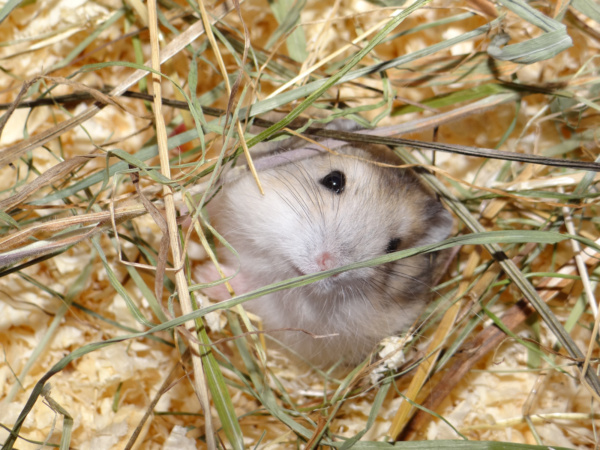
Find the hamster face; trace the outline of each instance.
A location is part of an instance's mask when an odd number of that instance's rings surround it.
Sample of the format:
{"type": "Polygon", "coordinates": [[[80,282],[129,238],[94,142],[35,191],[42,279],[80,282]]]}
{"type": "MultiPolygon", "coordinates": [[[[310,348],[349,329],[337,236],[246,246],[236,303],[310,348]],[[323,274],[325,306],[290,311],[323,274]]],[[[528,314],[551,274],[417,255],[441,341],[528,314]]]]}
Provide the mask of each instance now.
{"type": "MultiPolygon", "coordinates": [[[[217,229],[238,252],[245,292],[270,283],[343,266],[407,248],[440,241],[447,237],[452,224],[451,216],[422,185],[411,171],[381,167],[362,160],[373,160],[373,153],[349,146],[342,148],[340,156],[323,153],[266,170],[259,174],[266,195],[260,195],[252,177],[246,176],[226,186],[209,205],[209,214],[217,229]]],[[[304,333],[280,332],[276,337],[302,357],[321,366],[332,364],[342,355],[347,362],[356,362],[382,338],[406,328],[426,304],[436,257],[428,253],[375,267],[351,270],[302,287],[268,295],[245,304],[249,309],[262,317],[266,329],[299,328],[318,335],[337,334],[331,338],[316,340],[304,333]]]]}

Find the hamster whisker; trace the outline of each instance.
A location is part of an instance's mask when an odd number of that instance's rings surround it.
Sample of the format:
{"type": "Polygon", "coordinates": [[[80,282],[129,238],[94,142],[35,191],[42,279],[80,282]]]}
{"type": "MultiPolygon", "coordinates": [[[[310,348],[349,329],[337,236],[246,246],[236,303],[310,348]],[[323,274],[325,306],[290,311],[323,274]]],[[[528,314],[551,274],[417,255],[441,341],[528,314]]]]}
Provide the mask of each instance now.
{"type": "MultiPolygon", "coordinates": [[[[277,189],[275,191],[278,197],[282,199],[289,208],[298,217],[310,221],[311,219],[310,208],[299,191],[298,193],[297,187],[290,182],[287,178],[277,174],[274,178],[281,182],[288,190],[286,193],[292,196],[291,200],[287,195],[286,196],[283,190],[277,189]],[[301,208],[301,211],[297,208],[301,208]]],[[[298,223],[304,223],[301,219],[298,223]]]]}

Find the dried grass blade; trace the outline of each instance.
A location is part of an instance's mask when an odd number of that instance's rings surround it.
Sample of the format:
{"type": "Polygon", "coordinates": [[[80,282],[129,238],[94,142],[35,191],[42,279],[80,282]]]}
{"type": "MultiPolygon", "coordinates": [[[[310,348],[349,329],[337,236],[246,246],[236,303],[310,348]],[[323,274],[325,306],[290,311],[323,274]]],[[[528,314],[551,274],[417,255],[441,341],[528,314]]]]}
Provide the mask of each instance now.
{"type": "MultiPolygon", "coordinates": [[[[56,252],[61,253],[76,244],[94,235],[98,229],[94,227],[88,227],[87,229],[79,230],[71,233],[67,233],[45,240],[41,240],[20,248],[4,252],[0,254],[0,267],[7,267],[25,259],[33,257],[39,257],[56,252]]],[[[12,270],[5,270],[0,272],[0,277],[12,272],[12,270]]]]}
{"type": "MultiPolygon", "coordinates": [[[[102,182],[117,173],[126,171],[130,168],[126,162],[121,161],[111,165],[102,171],[93,173],[84,179],[54,193],[32,201],[31,204],[38,205],[42,205],[71,196],[82,190],[102,182]]],[[[197,138],[196,130],[191,130],[172,137],[168,140],[169,148],[176,147],[197,138]]],[[[141,161],[149,160],[157,155],[157,144],[144,147],[132,156],[141,161]]],[[[60,163],[65,165],[66,162],[60,163]]]]}
{"type": "Polygon", "coordinates": [[[51,67],[49,69],[46,73],[50,73],[54,71],[58,70],[67,66],[95,40],[101,33],[112,25],[118,20],[126,14],[126,8],[120,8],[114,12],[111,16],[98,27],[93,29],[93,31],[89,34],[76,46],[71,51],[63,60],[51,67]]]}
{"type": "MultiPolygon", "coordinates": [[[[382,35],[386,35],[385,31],[390,31],[394,26],[387,28],[376,35],[370,43],[362,50],[339,72],[329,78],[314,81],[298,88],[258,102],[252,105],[251,112],[253,116],[268,112],[276,108],[292,102],[302,97],[309,96],[298,108],[310,99],[310,104],[331,86],[346,82],[394,68],[433,54],[457,44],[489,32],[494,27],[499,24],[501,20],[497,19],[489,23],[463,34],[400,57],[352,71],[348,70],[357,64],[358,60],[367,54],[366,49],[370,49],[373,42],[377,45],[380,41],[382,35]]],[[[396,16],[393,21],[396,26],[402,20],[395,21],[405,17],[420,7],[425,5],[428,1],[422,0],[415,3],[396,16]]],[[[281,128],[290,124],[286,122],[281,128]]],[[[254,146],[255,141],[251,141],[254,146]]]]}
{"type": "MultiPolygon", "coordinates": [[[[78,115],[66,120],[51,128],[29,138],[15,145],[0,150],[0,168],[5,166],[25,153],[50,141],[91,118],[103,108],[103,105],[94,104],[78,115]]],[[[202,22],[199,21],[194,23],[164,47],[160,54],[160,62],[163,63],[179,52],[205,32],[202,22]]],[[[120,95],[130,87],[148,75],[146,70],[137,70],[111,91],[109,95],[114,96],[120,95]]],[[[211,19],[211,23],[214,23],[232,10],[233,6],[227,1],[216,8],[215,15],[217,18],[211,19]]]]}
{"type": "MultiPolygon", "coordinates": [[[[94,225],[99,227],[110,224],[114,218],[116,222],[133,218],[146,213],[145,208],[141,205],[126,206],[113,211],[106,211],[95,213],[84,214],[34,224],[26,228],[0,239],[0,245],[4,248],[13,247],[26,240],[30,237],[35,236],[37,232],[41,233],[60,232],[74,226],[94,225]]],[[[40,244],[34,243],[31,248],[40,248],[40,244]]],[[[60,237],[55,235],[55,240],[60,237]]]]}
{"type": "MultiPolygon", "coordinates": [[[[180,362],[178,360],[165,379],[147,408],[145,413],[133,432],[123,450],[129,450],[133,448],[137,439],[149,417],[153,414],[155,408],[163,394],[167,391],[176,379],[177,372],[180,366],[180,362]]],[[[189,355],[189,351],[181,355],[181,360],[185,360],[189,355]]]]}
{"type": "MultiPolygon", "coordinates": [[[[234,306],[270,293],[306,284],[342,272],[362,267],[370,267],[407,257],[423,252],[439,250],[457,245],[468,244],[481,244],[485,242],[515,243],[532,242],[555,243],[564,240],[567,236],[552,232],[542,233],[519,231],[521,232],[483,232],[477,235],[461,236],[449,239],[438,245],[431,245],[397,252],[367,261],[346,266],[317,274],[307,275],[276,283],[236,297],[192,312],[157,325],[148,330],[86,345],[77,349],[56,363],[35,385],[13,428],[4,445],[3,449],[8,450],[12,449],[25,420],[36,402],[48,380],[67,366],[71,362],[89,353],[114,344],[128,340],[145,337],[162,331],[169,330],[201,317],[213,311],[228,309],[234,306]]],[[[308,438],[312,435],[307,428],[299,424],[279,407],[273,393],[270,388],[262,383],[261,379],[258,375],[253,380],[261,397],[262,404],[277,418],[304,437],[308,438]]],[[[230,320],[233,333],[241,334],[239,323],[236,329],[230,320]]],[[[600,252],[600,244],[594,247],[600,252]]],[[[243,347],[240,351],[243,357],[243,347]]],[[[356,448],[361,448],[357,442],[356,448]]],[[[238,338],[236,345],[240,342],[238,338]]]]}
{"type": "Polygon", "coordinates": [[[367,421],[363,430],[344,442],[340,449],[341,450],[349,450],[357,445],[359,441],[373,425],[378,416],[381,407],[392,384],[393,378],[388,376],[379,387],[371,408],[367,421]]]}
{"type": "Polygon", "coordinates": [[[83,290],[91,274],[93,267],[93,261],[95,258],[95,252],[91,253],[89,262],[84,266],[82,271],[75,281],[69,288],[64,298],[64,302],[60,307],[54,316],[51,323],[37,345],[29,356],[27,361],[18,377],[20,383],[15,383],[10,391],[4,399],[2,403],[7,407],[12,402],[22,385],[21,383],[30,370],[41,355],[54,336],[69,309],[73,301],[83,290]]]}
{"type": "Polygon", "coordinates": [[[437,151],[442,151],[452,153],[503,160],[525,162],[544,165],[577,169],[600,172],[600,164],[596,162],[591,162],[553,158],[548,157],[535,154],[523,154],[512,152],[458,145],[433,142],[420,141],[407,139],[377,136],[377,130],[370,130],[360,133],[351,133],[334,130],[316,129],[308,129],[306,133],[312,135],[331,138],[340,140],[380,144],[394,146],[399,145],[437,151]]]}
{"type": "Polygon", "coordinates": [[[31,182],[26,185],[17,193],[1,201],[0,202],[0,210],[9,211],[26,200],[29,197],[43,187],[63,177],[76,168],[82,166],[92,159],[100,155],[91,154],[84,156],[78,156],[62,162],[52,167],[31,182]]]}
{"type": "Polygon", "coordinates": [[[462,308],[464,301],[464,295],[466,292],[469,284],[467,280],[471,278],[479,260],[479,256],[476,252],[472,252],[467,263],[464,273],[464,279],[461,281],[453,302],[444,315],[431,340],[426,351],[426,357],[418,366],[407,391],[404,395],[405,397],[395,415],[390,428],[389,435],[392,440],[396,439],[409,420],[414,409],[411,402],[406,400],[411,400],[415,403],[422,388],[434,367],[434,366],[446,340],[451,333],[459,312],[462,308]]]}
{"type": "Polygon", "coordinates": [[[101,259],[108,278],[112,286],[125,302],[128,309],[133,317],[141,324],[149,328],[153,327],[155,324],[150,321],[151,320],[146,319],[133,300],[123,285],[118,279],[115,273],[112,269],[96,236],[91,240],[94,247],[100,256],[101,259]]]}
{"type": "Polygon", "coordinates": [[[549,59],[555,56],[573,45],[573,41],[567,33],[566,26],[559,22],[544,15],[521,0],[498,0],[501,4],[523,19],[542,29],[545,33],[535,38],[519,43],[506,46],[501,48],[492,41],[488,49],[488,53],[496,59],[513,61],[524,64],[531,64],[542,60],[549,59]]]}
{"type": "MultiPolygon", "coordinates": [[[[305,86],[306,87],[313,85],[317,88],[302,102],[296,107],[283,119],[248,141],[248,148],[266,139],[278,131],[287,126],[317,99],[331,87],[342,81],[345,76],[349,75],[350,70],[355,66],[377,45],[396,27],[409,15],[416,10],[430,2],[430,0],[418,0],[399,13],[394,13],[388,22],[383,28],[365,47],[355,54],[349,62],[339,71],[328,79],[305,86]]],[[[266,101],[274,102],[289,93],[286,93],[266,101]]],[[[254,114],[257,114],[257,103],[252,107],[254,114]]],[[[363,74],[361,69],[355,72],[363,74]]],[[[299,88],[292,92],[297,92],[303,88],[299,88]]],[[[376,71],[383,71],[383,66],[376,71]]]]}
{"type": "Polygon", "coordinates": [[[269,49],[282,37],[286,35],[286,41],[289,55],[294,61],[303,62],[307,59],[306,42],[304,32],[300,24],[301,12],[306,3],[306,0],[277,0],[275,1],[270,1],[270,6],[279,24],[277,28],[271,35],[264,48],[269,49]]]}
{"type": "MultiPolygon", "coordinates": [[[[152,91],[154,95],[154,114],[161,172],[166,179],[171,179],[171,170],[169,160],[166,128],[162,111],[162,95],[161,78],[158,74],[161,68],[161,64],[158,43],[158,21],[156,0],[150,0],[147,5],[148,11],[151,49],[152,83],[152,91]]],[[[193,310],[192,304],[182,263],[181,246],[176,218],[176,214],[172,187],[164,183],[163,191],[169,242],[174,266],[180,269],[175,272],[175,281],[180,304],[184,314],[190,314],[193,310]]],[[[194,389],[199,399],[204,413],[206,442],[209,450],[215,450],[216,446],[209,395],[206,383],[202,358],[194,351],[191,356],[194,373],[194,389]]],[[[195,326],[193,321],[186,322],[186,328],[194,330],[195,326]]]]}
{"type": "MultiPolygon", "coordinates": [[[[513,261],[507,258],[502,249],[497,243],[483,243],[486,250],[495,258],[512,281],[521,291],[527,300],[531,303],[547,325],[572,358],[583,361],[585,357],[560,322],[555,316],[531,284],[523,275],[513,261]]],[[[437,192],[442,195],[448,205],[473,233],[479,233],[484,232],[484,228],[471,214],[464,204],[458,201],[448,189],[432,174],[422,174],[423,179],[437,192]]],[[[588,370],[583,374],[593,394],[600,395],[600,381],[594,371],[588,370]]],[[[412,164],[418,163],[417,159],[404,149],[397,147],[395,152],[406,162],[412,164]]],[[[592,248],[597,249],[597,244],[593,244],[592,248]]]]}
{"type": "MultiPolygon", "coordinates": [[[[274,394],[268,384],[264,382],[264,375],[252,356],[245,340],[241,339],[236,339],[235,344],[246,367],[256,393],[257,397],[263,406],[275,417],[296,433],[308,440],[312,435],[309,429],[297,422],[280,407],[274,394]]],[[[228,313],[228,322],[234,335],[238,336],[243,334],[239,321],[233,313],[228,313]]],[[[231,303],[231,300],[226,301],[231,303]]]]}
{"type": "Polygon", "coordinates": [[[44,398],[52,410],[59,414],[63,415],[63,426],[61,438],[59,448],[61,450],[68,450],[71,448],[70,446],[72,430],[74,422],[73,418],[68,411],[64,408],[50,396],[50,392],[49,390],[43,393],[44,398]]]}
{"type": "Polygon", "coordinates": [[[38,81],[37,77],[33,79],[25,82],[24,82],[16,98],[12,103],[8,105],[6,113],[0,118],[0,138],[2,135],[2,133],[8,121],[13,113],[18,107],[21,100],[27,93],[30,87],[38,81]]]}
{"type": "MultiPolygon", "coordinates": [[[[207,36],[218,62],[219,68],[223,77],[229,98],[228,102],[226,122],[228,119],[231,105],[232,107],[233,97],[234,93],[229,82],[229,77],[221,54],[210,25],[208,21],[208,16],[204,4],[204,0],[198,0],[198,4],[202,12],[202,19],[204,22],[207,36]]],[[[264,192],[259,179],[246,142],[244,137],[244,133],[240,122],[236,119],[235,124],[249,168],[261,193],[264,194],[264,192]]],[[[223,131],[223,135],[227,134],[225,128],[223,131]]]]}

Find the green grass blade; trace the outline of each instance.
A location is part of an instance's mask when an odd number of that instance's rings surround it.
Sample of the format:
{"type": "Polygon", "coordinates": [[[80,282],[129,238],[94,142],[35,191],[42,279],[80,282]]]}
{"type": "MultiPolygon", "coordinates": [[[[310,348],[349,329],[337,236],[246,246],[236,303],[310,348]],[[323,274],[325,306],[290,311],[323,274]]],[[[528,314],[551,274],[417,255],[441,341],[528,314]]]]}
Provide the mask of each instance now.
{"type": "Polygon", "coordinates": [[[83,290],[91,275],[95,253],[91,253],[89,262],[85,266],[73,284],[69,287],[64,298],[63,303],[55,314],[51,323],[37,345],[32,352],[18,377],[20,382],[14,384],[12,389],[3,400],[3,404],[7,405],[12,402],[18,391],[22,385],[21,383],[34,365],[39,359],[54,336],[68,311],[73,301],[83,290]]]}
{"type": "MultiPolygon", "coordinates": [[[[579,348],[547,305],[540,297],[536,290],[520,271],[513,261],[506,258],[503,251],[498,242],[490,241],[486,243],[482,242],[487,251],[495,257],[507,275],[521,291],[527,299],[531,303],[555,336],[572,357],[583,361],[584,356],[579,348]]],[[[422,174],[423,179],[437,192],[445,198],[447,204],[453,211],[467,226],[471,230],[478,233],[484,230],[483,226],[473,217],[467,207],[455,198],[437,178],[430,174],[422,174]]],[[[594,371],[588,370],[584,375],[593,390],[600,396],[600,381],[594,371]]],[[[403,160],[410,164],[419,164],[418,160],[404,149],[399,148],[395,149],[403,160]]],[[[580,237],[568,236],[577,240],[590,246],[590,241],[580,237]]],[[[548,239],[552,235],[556,235],[560,233],[549,232],[548,239]]],[[[592,243],[591,248],[599,249],[597,245],[592,243]]],[[[539,233],[546,234],[546,232],[534,232],[536,236],[539,233]]]]}
{"type": "Polygon", "coordinates": [[[120,8],[113,13],[109,18],[91,33],[82,41],[61,61],[49,69],[48,73],[65,67],[73,61],[77,56],[83,52],[85,48],[95,41],[98,36],[106,29],[118,21],[126,12],[125,8],[120,8]]]}
{"type": "Polygon", "coordinates": [[[108,278],[115,291],[122,297],[133,317],[141,324],[147,327],[151,327],[155,324],[145,318],[125,288],[117,278],[108,261],[96,236],[94,236],[91,240],[99,255],[103,264],[108,278]]]}
{"type": "MultiPolygon", "coordinates": [[[[105,170],[95,173],[77,182],[66,188],[37,200],[31,202],[31,204],[38,205],[43,205],[57,200],[61,200],[77,193],[103,181],[106,176],[110,177],[117,173],[127,171],[129,167],[128,163],[122,161],[111,165],[105,170]]],[[[189,130],[168,139],[168,148],[171,149],[191,141],[197,137],[196,130],[189,130]]],[[[157,155],[157,145],[149,145],[141,149],[132,156],[141,161],[145,161],[157,155]]]]}
{"type": "Polygon", "coordinates": [[[307,57],[305,33],[300,25],[300,15],[306,3],[306,0],[271,0],[269,3],[277,20],[280,25],[271,35],[265,47],[266,49],[270,49],[281,37],[289,33],[286,41],[290,57],[296,61],[300,62],[304,62],[307,57]]]}
{"type": "Polygon", "coordinates": [[[501,4],[523,19],[542,29],[545,33],[538,37],[516,44],[509,45],[502,48],[495,44],[491,44],[488,48],[488,53],[493,57],[500,60],[506,60],[525,64],[529,64],[551,58],[573,45],[573,41],[567,33],[566,26],[555,20],[544,15],[521,0],[498,0],[501,4]]]}
{"type": "MultiPolygon", "coordinates": [[[[237,417],[234,406],[225,383],[223,375],[212,351],[210,348],[211,343],[204,326],[200,320],[199,327],[199,336],[200,342],[204,345],[207,350],[202,353],[204,371],[205,371],[208,386],[210,390],[212,398],[224,431],[230,444],[234,450],[238,450],[244,449],[243,436],[237,417]]],[[[200,349],[202,352],[203,348],[201,345],[200,349]]]]}
{"type": "Polygon", "coordinates": [[[20,6],[23,1],[24,0],[8,0],[0,10],[0,23],[2,23],[11,12],[16,8],[20,6]]]}
{"type": "MultiPolygon", "coordinates": [[[[261,142],[291,123],[295,119],[318,98],[331,87],[341,81],[346,74],[356,65],[378,44],[411,13],[428,3],[431,0],[419,0],[398,14],[392,17],[382,30],[376,34],[372,40],[361,50],[354,55],[348,64],[347,64],[338,72],[330,77],[315,90],[302,102],[289,113],[285,118],[262,132],[258,135],[247,142],[249,147],[261,142]]],[[[386,69],[379,68],[378,72],[386,69]]],[[[253,106],[254,113],[256,113],[253,106]]]]}
{"type": "Polygon", "coordinates": [[[571,6],[577,10],[598,23],[600,23],[600,5],[598,2],[591,0],[571,0],[571,6]]]}
{"type": "MultiPolygon", "coordinates": [[[[501,22],[499,18],[476,29],[425,48],[397,58],[346,73],[344,76],[338,77],[339,73],[327,79],[319,80],[309,83],[292,91],[282,93],[272,98],[260,101],[251,106],[251,111],[253,116],[268,112],[276,108],[308,95],[313,95],[316,91],[323,92],[331,85],[338,84],[354,80],[361,77],[366,76],[403,65],[418,59],[428,56],[457,44],[484,34],[501,22]],[[324,84],[328,87],[323,89],[324,84]]],[[[419,6],[428,2],[420,1],[419,6]]],[[[360,54],[364,54],[361,50],[360,54]]],[[[413,9],[411,6],[411,13],[413,9]]]]}

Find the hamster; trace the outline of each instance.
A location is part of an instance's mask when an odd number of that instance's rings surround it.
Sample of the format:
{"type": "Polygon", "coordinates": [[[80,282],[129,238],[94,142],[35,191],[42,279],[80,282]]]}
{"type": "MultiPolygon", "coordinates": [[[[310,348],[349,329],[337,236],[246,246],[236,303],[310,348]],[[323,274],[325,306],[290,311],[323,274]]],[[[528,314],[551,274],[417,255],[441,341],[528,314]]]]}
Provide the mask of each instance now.
{"type": "MultiPolygon", "coordinates": [[[[229,276],[240,266],[240,272],[232,279],[232,286],[238,295],[278,281],[339,267],[400,250],[441,241],[449,235],[453,222],[451,215],[431,192],[423,186],[412,170],[379,166],[363,160],[402,164],[389,149],[382,147],[362,147],[344,144],[335,150],[340,156],[309,147],[276,154],[277,165],[256,163],[262,170],[258,173],[265,192],[261,195],[252,177],[247,174],[226,183],[207,206],[210,222],[239,254],[239,260],[230,252],[218,253],[223,268],[229,276]]],[[[323,369],[336,364],[355,365],[364,359],[382,339],[408,329],[426,306],[437,265],[435,254],[429,253],[374,267],[351,270],[304,286],[276,292],[244,303],[244,307],[261,318],[265,332],[302,360],[323,369]]],[[[212,264],[205,264],[195,271],[196,281],[204,283],[220,279],[212,264]]],[[[223,285],[204,290],[206,294],[218,300],[230,298],[223,285]]]]}

